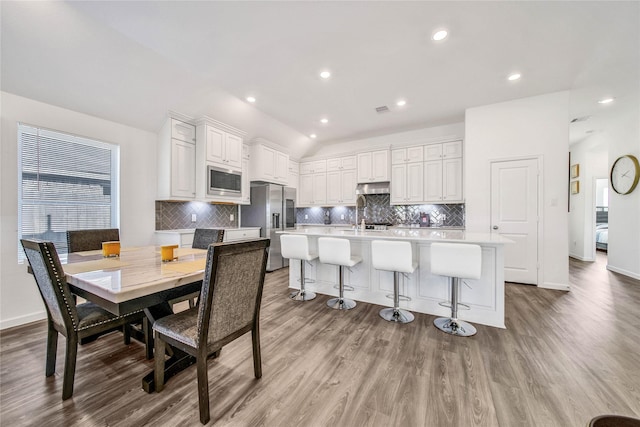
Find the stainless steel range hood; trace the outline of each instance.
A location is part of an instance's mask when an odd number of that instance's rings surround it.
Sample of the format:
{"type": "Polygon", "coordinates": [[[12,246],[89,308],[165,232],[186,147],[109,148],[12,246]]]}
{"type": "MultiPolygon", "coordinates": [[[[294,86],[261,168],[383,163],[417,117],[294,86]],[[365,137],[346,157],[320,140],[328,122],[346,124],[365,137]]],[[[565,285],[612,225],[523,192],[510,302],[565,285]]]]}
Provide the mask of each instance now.
{"type": "Polygon", "coordinates": [[[356,195],[384,194],[390,194],[390,182],[379,182],[377,183],[358,184],[355,191],[356,195]]]}

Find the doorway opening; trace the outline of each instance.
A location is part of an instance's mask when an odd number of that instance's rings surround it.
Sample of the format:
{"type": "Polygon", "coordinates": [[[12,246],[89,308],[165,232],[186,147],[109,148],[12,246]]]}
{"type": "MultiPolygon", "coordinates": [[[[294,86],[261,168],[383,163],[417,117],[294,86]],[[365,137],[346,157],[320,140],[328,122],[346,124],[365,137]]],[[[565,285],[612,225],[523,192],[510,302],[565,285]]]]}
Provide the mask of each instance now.
{"type": "Polygon", "coordinates": [[[595,203],[595,240],[594,238],[595,252],[596,256],[606,255],[608,250],[608,215],[609,211],[608,200],[608,196],[609,180],[605,178],[595,178],[595,195],[594,199],[595,203]]]}

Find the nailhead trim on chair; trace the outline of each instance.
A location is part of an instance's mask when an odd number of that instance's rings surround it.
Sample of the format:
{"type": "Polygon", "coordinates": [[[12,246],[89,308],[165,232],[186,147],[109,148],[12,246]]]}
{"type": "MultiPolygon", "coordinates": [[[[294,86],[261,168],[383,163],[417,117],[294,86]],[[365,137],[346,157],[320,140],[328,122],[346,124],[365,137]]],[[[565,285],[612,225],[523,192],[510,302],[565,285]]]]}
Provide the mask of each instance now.
{"type": "Polygon", "coordinates": [[[56,279],[56,283],[62,295],[63,299],[65,305],[70,318],[72,319],[73,329],[77,331],[77,326],[74,317],[73,317],[71,308],[65,296],[58,271],[52,257],[47,245],[43,245],[45,249],[45,252],[54,272],[56,279]]]}
{"type": "Polygon", "coordinates": [[[114,321],[115,320],[122,318],[144,311],[145,310],[138,310],[136,311],[130,312],[119,316],[110,318],[106,320],[89,324],[83,327],[78,329],[78,331],[86,329],[93,326],[100,325],[106,323],[110,323],[114,321]]]}

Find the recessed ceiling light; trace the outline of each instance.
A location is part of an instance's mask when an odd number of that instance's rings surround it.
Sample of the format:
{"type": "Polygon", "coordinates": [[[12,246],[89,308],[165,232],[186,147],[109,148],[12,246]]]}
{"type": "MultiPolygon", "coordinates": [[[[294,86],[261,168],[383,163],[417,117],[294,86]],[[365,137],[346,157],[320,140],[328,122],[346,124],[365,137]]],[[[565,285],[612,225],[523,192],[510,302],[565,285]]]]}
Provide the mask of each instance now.
{"type": "Polygon", "coordinates": [[[321,123],[326,124],[328,123],[328,119],[326,118],[322,118],[320,121],[321,123]]]}
{"type": "Polygon", "coordinates": [[[310,136],[309,134],[310,138],[314,139],[318,136],[315,134],[310,134],[310,136]]]}
{"type": "Polygon", "coordinates": [[[508,76],[508,80],[511,81],[519,80],[521,78],[521,74],[519,73],[515,73],[508,76]]]}
{"type": "Polygon", "coordinates": [[[448,33],[446,30],[437,30],[432,36],[432,40],[436,41],[440,41],[445,39],[447,37],[448,33]]]}
{"type": "Polygon", "coordinates": [[[250,103],[254,103],[256,102],[256,98],[252,96],[249,96],[245,99],[250,103]]]}
{"type": "Polygon", "coordinates": [[[614,101],[614,98],[605,98],[598,101],[599,104],[606,104],[610,103],[614,101]]]}
{"type": "Polygon", "coordinates": [[[401,100],[397,101],[396,105],[402,107],[400,106],[405,106],[406,104],[406,100],[401,100]]]}
{"type": "Polygon", "coordinates": [[[328,79],[331,75],[331,72],[325,70],[320,73],[320,77],[324,79],[328,79]]]}

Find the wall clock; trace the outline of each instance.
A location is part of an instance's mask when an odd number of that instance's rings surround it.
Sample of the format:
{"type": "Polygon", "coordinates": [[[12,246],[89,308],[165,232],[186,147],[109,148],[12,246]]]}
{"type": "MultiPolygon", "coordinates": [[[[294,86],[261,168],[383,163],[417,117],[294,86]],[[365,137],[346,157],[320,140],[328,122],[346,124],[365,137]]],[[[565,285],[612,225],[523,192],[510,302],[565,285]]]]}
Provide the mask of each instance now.
{"type": "Polygon", "coordinates": [[[610,181],[613,189],[616,193],[624,195],[632,192],[637,185],[640,178],[640,165],[637,158],[632,155],[624,155],[615,160],[611,168],[610,177],[610,181]]]}

